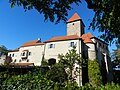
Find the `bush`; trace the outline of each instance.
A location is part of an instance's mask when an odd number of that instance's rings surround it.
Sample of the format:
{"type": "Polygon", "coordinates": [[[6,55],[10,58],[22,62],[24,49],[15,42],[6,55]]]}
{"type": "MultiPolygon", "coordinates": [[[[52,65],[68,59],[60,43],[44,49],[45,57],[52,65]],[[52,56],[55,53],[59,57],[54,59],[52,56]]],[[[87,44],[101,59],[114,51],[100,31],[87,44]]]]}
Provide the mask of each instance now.
{"type": "MultiPolygon", "coordinates": [[[[100,83],[102,82],[101,81],[94,79],[91,79],[96,81],[96,83],[94,82],[96,86],[94,86],[90,83],[89,83],[84,86],[79,87],[76,82],[72,83],[67,83],[63,78],[63,81],[56,81],[58,77],[59,80],[60,79],[62,78],[59,78],[64,76],[60,76],[62,75],[62,72],[59,71],[63,71],[59,68],[62,66],[56,65],[52,67],[51,70],[55,70],[56,72],[56,74],[51,71],[49,72],[52,76],[52,78],[50,77],[51,79],[47,79],[49,78],[45,76],[47,75],[41,71],[42,70],[36,67],[34,71],[29,71],[28,73],[24,74],[19,74],[9,73],[8,71],[0,72],[0,78],[2,78],[3,79],[0,86],[0,90],[119,90],[120,88],[120,86],[117,84],[111,83],[111,84],[109,83],[105,85],[105,86],[100,83]],[[60,72],[61,74],[61,75],[58,75],[60,72]],[[53,79],[53,78],[55,78],[55,82],[53,79]],[[97,84],[98,83],[99,83],[101,84],[97,84]]],[[[95,75],[95,76],[91,77],[92,78],[94,77],[95,79],[96,76],[96,71],[99,72],[96,69],[98,68],[95,64],[96,64],[96,60],[94,63],[90,61],[91,63],[89,65],[93,64],[92,66],[94,66],[95,73],[89,75],[95,75]]],[[[98,79],[99,76],[97,76],[97,79],[98,79]]],[[[92,67],[90,67],[92,68],[94,68],[92,67]]],[[[93,73],[93,69],[92,70],[93,73]]]]}
{"type": "Polygon", "coordinates": [[[91,84],[94,88],[95,87],[102,85],[102,78],[99,65],[97,61],[98,60],[95,60],[91,61],[93,60],[88,60],[88,74],[90,86],[91,84]]]}
{"type": "Polygon", "coordinates": [[[62,64],[57,63],[59,64],[56,64],[50,67],[52,68],[47,72],[47,79],[49,79],[55,82],[63,83],[63,82],[67,81],[68,78],[66,77],[68,77],[63,66],[60,65],[62,64]]]}

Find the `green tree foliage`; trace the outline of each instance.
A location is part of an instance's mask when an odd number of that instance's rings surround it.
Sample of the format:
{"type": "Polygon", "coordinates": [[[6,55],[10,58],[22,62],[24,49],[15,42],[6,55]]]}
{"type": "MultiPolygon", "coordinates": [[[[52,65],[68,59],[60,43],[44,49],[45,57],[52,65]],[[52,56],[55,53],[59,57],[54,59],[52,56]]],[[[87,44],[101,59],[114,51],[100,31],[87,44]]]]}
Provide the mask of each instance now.
{"type": "Polygon", "coordinates": [[[0,83],[0,90],[118,90],[120,89],[120,85],[112,83],[110,85],[109,83],[104,86],[105,85],[99,85],[101,86],[94,87],[89,84],[85,85],[86,86],[82,86],[80,87],[76,85],[78,84],[65,83],[55,82],[51,80],[46,78],[45,74],[41,73],[41,70],[39,69],[34,70],[36,71],[29,71],[28,73],[24,74],[14,74],[7,71],[0,72],[0,80],[3,79],[0,83]]]}
{"type": "Polygon", "coordinates": [[[64,67],[60,64],[58,63],[56,64],[50,67],[52,68],[48,71],[47,75],[47,79],[49,79],[55,82],[62,83],[66,81],[67,81],[68,78],[66,77],[68,76],[67,73],[66,74],[64,67]]]}
{"type": "Polygon", "coordinates": [[[119,0],[86,0],[88,4],[88,8],[93,9],[94,13],[95,12],[93,20],[92,19],[91,25],[93,30],[97,29],[101,32],[103,32],[102,36],[101,34],[101,39],[102,37],[105,41],[110,42],[115,38],[117,38],[117,42],[119,42],[120,44],[120,33],[119,35],[120,31],[120,17],[119,13],[120,11],[119,7],[120,9],[120,4],[119,0]]]}
{"type": "Polygon", "coordinates": [[[113,60],[120,60],[120,44],[116,44],[116,49],[113,50],[112,57],[113,60]]]}
{"type": "Polygon", "coordinates": [[[0,57],[2,54],[7,55],[8,51],[6,47],[3,45],[1,45],[0,48],[0,57]]]}
{"type": "Polygon", "coordinates": [[[111,56],[112,60],[112,65],[114,69],[117,65],[120,65],[120,44],[116,44],[116,49],[114,49],[111,56]]]}
{"type": "Polygon", "coordinates": [[[88,70],[89,84],[92,85],[94,87],[96,87],[102,85],[102,78],[99,65],[97,61],[98,60],[95,60],[91,61],[93,60],[88,60],[88,70]]]}
{"type": "Polygon", "coordinates": [[[111,56],[112,58],[112,66],[113,70],[114,82],[116,83],[120,83],[120,75],[118,74],[120,74],[119,70],[114,70],[120,68],[120,44],[116,44],[116,49],[114,49],[111,56]]]}
{"type": "Polygon", "coordinates": [[[73,77],[73,71],[75,73],[76,72],[80,73],[79,69],[80,71],[80,66],[78,69],[74,70],[75,66],[76,63],[77,65],[81,66],[82,62],[79,55],[78,53],[77,55],[76,48],[74,45],[73,49],[69,50],[68,53],[67,53],[64,55],[62,54],[58,56],[60,60],[59,61],[59,62],[65,69],[68,75],[68,79],[72,82],[74,78],[73,77]]]}
{"type": "Polygon", "coordinates": [[[48,63],[46,59],[43,59],[41,62],[41,66],[45,66],[49,64],[48,63]]]}
{"type": "Polygon", "coordinates": [[[34,8],[35,9],[41,14],[43,14],[45,18],[45,20],[49,19],[52,23],[53,22],[56,20],[56,24],[57,23],[61,20],[62,20],[66,21],[68,14],[68,10],[71,10],[72,9],[71,4],[76,3],[78,5],[80,2],[80,0],[9,0],[10,4],[11,2],[11,7],[14,7],[15,5],[22,6],[24,6],[22,7],[26,10],[24,11],[29,10],[30,10],[34,8]],[[55,18],[57,17],[57,21],[55,18]]]}

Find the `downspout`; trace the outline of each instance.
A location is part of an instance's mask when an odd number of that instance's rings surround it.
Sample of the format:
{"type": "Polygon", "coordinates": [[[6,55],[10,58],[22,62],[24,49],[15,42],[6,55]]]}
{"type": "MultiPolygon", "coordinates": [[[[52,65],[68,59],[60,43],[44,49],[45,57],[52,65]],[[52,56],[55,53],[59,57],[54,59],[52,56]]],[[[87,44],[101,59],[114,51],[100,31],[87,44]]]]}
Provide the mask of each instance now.
{"type": "Polygon", "coordinates": [[[45,53],[46,43],[45,41],[44,47],[42,59],[43,61],[45,58],[45,53]]]}
{"type": "MultiPolygon", "coordinates": [[[[82,86],[82,66],[79,66],[79,86],[82,86]]],[[[83,53],[81,53],[82,49],[81,51],[82,43],[80,38],[77,40],[79,40],[78,47],[79,45],[79,50],[80,60],[82,56],[81,54],[83,53]],[[80,47],[80,43],[81,41],[81,45],[80,47]]]]}

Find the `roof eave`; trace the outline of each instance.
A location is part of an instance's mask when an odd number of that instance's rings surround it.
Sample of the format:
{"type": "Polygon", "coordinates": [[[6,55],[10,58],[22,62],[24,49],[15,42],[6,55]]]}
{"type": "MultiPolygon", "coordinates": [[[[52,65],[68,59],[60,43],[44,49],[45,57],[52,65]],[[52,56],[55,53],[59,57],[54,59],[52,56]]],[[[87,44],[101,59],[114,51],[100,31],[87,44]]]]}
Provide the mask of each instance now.
{"type": "Polygon", "coordinates": [[[104,44],[109,45],[109,44],[96,37],[91,37],[94,38],[104,43],[104,44]]]}
{"type": "Polygon", "coordinates": [[[81,38],[73,38],[75,39],[71,39],[61,40],[50,41],[46,41],[43,43],[55,42],[59,41],[63,41],[74,40],[81,40],[81,38]]]}
{"type": "Polygon", "coordinates": [[[82,20],[83,19],[76,19],[78,20],[69,21],[65,22],[68,23],[66,24],[77,21],[81,21],[84,27],[85,27],[85,25],[82,20]]]}

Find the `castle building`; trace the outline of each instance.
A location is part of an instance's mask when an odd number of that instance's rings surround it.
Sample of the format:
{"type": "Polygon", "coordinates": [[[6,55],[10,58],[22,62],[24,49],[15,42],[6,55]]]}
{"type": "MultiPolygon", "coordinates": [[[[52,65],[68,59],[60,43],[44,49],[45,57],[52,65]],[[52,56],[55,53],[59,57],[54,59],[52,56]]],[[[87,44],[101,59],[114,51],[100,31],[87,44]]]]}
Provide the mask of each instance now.
{"type": "MultiPolygon", "coordinates": [[[[44,58],[49,61],[47,62],[51,62],[55,63],[58,62],[58,54],[66,54],[75,44],[77,52],[82,58],[88,59],[92,60],[97,59],[100,65],[101,66],[102,66],[102,62],[105,62],[105,67],[107,71],[107,80],[110,81],[111,81],[110,75],[111,77],[110,60],[109,55],[108,44],[101,40],[96,37],[89,32],[85,34],[84,30],[85,26],[82,20],[78,14],[76,12],[67,22],[67,35],[65,36],[60,36],[51,38],[48,40],[44,42],[42,42],[39,40],[35,40],[27,42],[26,43],[22,45],[18,48],[9,52],[8,55],[12,57],[12,61],[11,63],[15,64],[13,65],[28,66],[34,66],[32,65],[40,66],[41,64],[42,59],[44,58]]],[[[81,73],[77,80],[78,84],[81,85],[82,85],[82,73],[81,73]]]]}

